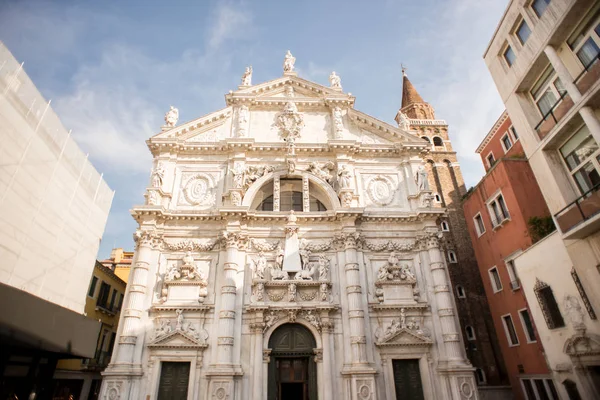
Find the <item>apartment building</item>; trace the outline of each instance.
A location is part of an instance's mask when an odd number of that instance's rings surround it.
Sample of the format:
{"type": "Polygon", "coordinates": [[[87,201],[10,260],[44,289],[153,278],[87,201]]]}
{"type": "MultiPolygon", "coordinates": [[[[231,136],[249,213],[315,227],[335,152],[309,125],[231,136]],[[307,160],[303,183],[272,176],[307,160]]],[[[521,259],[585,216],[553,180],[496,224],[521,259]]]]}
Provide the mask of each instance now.
{"type": "Polygon", "coordinates": [[[598,109],[600,102],[600,61],[600,2],[588,0],[515,0],[510,2],[483,56],[515,128],[549,210],[558,228],[556,232],[539,241],[514,259],[516,269],[553,374],[557,393],[543,393],[546,386],[535,383],[524,386],[528,399],[551,398],[591,399],[600,397],[600,328],[595,311],[600,309],[600,201],[598,189],[600,182],[600,124],[598,109]]]}
{"type": "MultiPolygon", "coordinates": [[[[520,399],[528,398],[524,389],[533,383],[540,383],[543,393],[556,391],[544,355],[543,349],[514,265],[514,259],[533,244],[551,231],[554,225],[534,175],[525,157],[519,135],[505,110],[475,151],[480,155],[487,173],[478,184],[470,190],[463,201],[463,208],[483,284],[490,308],[495,329],[498,334],[501,352],[515,398],[520,399]]],[[[468,296],[463,287],[456,286],[455,294],[459,299],[468,296]]],[[[473,340],[475,333],[467,326],[466,337],[473,340]]]]}
{"type": "Polygon", "coordinates": [[[108,259],[98,261],[104,266],[109,268],[114,271],[115,275],[121,279],[126,283],[128,282],[130,272],[133,259],[134,253],[133,251],[126,251],[122,248],[113,248],[110,255],[108,259]]]}
{"type": "Polygon", "coordinates": [[[85,314],[89,318],[96,321],[100,321],[101,327],[96,344],[96,350],[93,357],[82,359],[66,359],[58,361],[54,377],[53,400],[68,400],[70,395],[74,399],[82,399],[95,400],[99,398],[102,377],[101,373],[109,363],[115,341],[120,312],[127,283],[118,277],[114,269],[107,267],[96,261],[93,273],[86,296],[85,314]]]}

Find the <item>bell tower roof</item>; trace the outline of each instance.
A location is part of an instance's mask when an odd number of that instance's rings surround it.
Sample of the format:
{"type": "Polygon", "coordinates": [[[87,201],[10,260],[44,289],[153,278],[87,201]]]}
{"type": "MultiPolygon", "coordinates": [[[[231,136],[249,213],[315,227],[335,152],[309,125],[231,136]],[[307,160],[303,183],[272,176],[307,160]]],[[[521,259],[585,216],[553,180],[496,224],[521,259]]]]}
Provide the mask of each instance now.
{"type": "Polygon", "coordinates": [[[430,120],[435,119],[434,109],[429,103],[425,102],[411,82],[408,78],[405,67],[402,67],[403,80],[402,95],[401,107],[399,111],[411,119],[426,119],[430,120]]]}
{"type": "Polygon", "coordinates": [[[404,108],[415,103],[425,103],[424,101],[417,91],[408,78],[408,77],[404,68],[402,70],[403,75],[402,98],[401,108],[404,108]]]}

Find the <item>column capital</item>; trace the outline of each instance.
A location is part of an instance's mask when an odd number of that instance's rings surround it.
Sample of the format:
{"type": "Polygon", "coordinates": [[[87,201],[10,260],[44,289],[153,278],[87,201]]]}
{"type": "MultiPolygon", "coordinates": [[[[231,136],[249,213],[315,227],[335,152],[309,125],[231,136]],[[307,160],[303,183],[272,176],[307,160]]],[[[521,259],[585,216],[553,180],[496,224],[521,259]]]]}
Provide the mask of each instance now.
{"type": "Polygon", "coordinates": [[[441,247],[441,239],[443,238],[443,234],[438,230],[432,231],[427,231],[417,236],[416,244],[420,250],[427,250],[441,247]]]}
{"type": "Polygon", "coordinates": [[[246,234],[239,232],[235,232],[224,231],[222,234],[222,240],[224,243],[226,248],[235,248],[241,250],[245,250],[248,244],[248,238],[246,234]]]}
{"type": "Polygon", "coordinates": [[[345,249],[356,249],[361,239],[361,236],[359,232],[350,232],[338,234],[334,236],[334,241],[336,241],[339,245],[345,249]]]}
{"type": "Polygon", "coordinates": [[[145,247],[150,248],[158,248],[162,243],[162,235],[158,234],[155,230],[144,230],[140,228],[135,231],[133,238],[137,248],[145,247]]]}

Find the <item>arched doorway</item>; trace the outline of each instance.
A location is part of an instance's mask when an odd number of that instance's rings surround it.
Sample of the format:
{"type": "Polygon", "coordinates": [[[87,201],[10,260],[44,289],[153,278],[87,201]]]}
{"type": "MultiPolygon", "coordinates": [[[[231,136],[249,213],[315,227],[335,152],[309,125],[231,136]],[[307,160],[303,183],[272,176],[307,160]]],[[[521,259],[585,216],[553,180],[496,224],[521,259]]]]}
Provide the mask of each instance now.
{"type": "Polygon", "coordinates": [[[274,331],[269,340],[269,348],[271,349],[268,378],[268,400],[317,400],[317,377],[314,353],[316,342],[312,333],[304,325],[289,323],[280,326],[274,331]]]}

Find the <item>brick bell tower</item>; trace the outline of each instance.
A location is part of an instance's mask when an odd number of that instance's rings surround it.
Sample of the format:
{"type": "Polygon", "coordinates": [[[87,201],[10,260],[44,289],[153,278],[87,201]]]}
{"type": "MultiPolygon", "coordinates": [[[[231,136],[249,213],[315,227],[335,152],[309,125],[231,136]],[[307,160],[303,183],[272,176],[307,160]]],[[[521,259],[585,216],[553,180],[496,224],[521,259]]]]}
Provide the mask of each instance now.
{"type": "Polygon", "coordinates": [[[445,120],[436,119],[434,108],[422,98],[408,78],[403,67],[403,83],[401,108],[394,119],[402,129],[408,127],[409,132],[429,142],[431,146],[429,152],[423,156],[428,173],[429,185],[435,197],[433,203],[447,209],[447,216],[437,222],[444,234],[445,253],[455,301],[462,330],[462,336],[468,358],[475,368],[476,377],[479,386],[490,386],[508,384],[507,376],[483,285],[472,246],[461,204],[466,189],[458,160],[448,135],[448,126],[445,120]]]}

